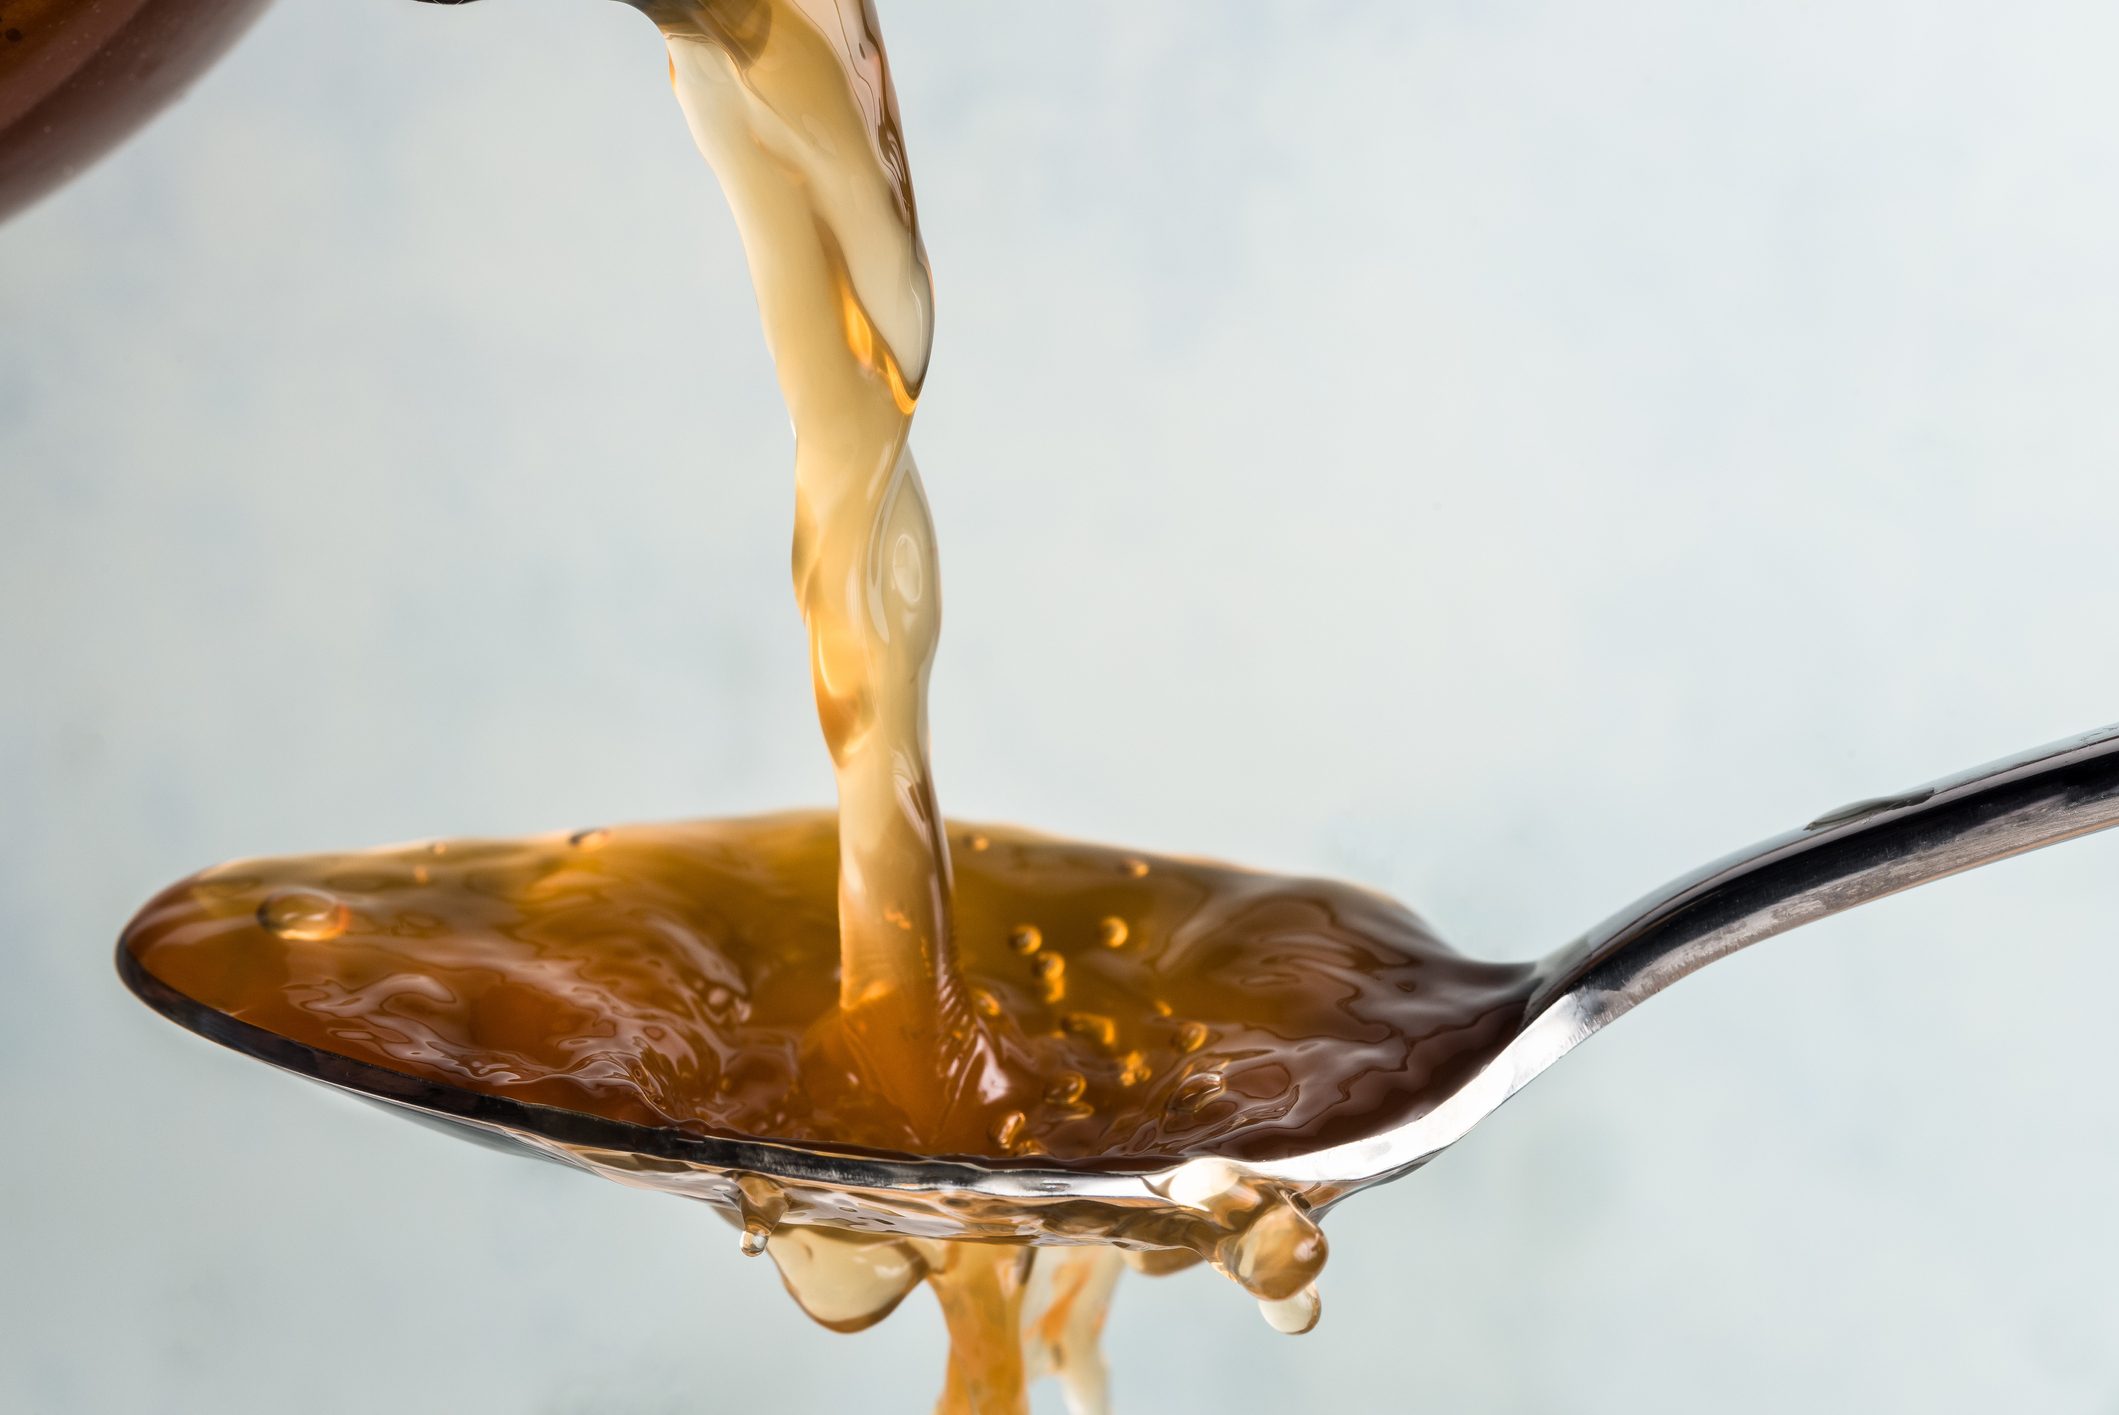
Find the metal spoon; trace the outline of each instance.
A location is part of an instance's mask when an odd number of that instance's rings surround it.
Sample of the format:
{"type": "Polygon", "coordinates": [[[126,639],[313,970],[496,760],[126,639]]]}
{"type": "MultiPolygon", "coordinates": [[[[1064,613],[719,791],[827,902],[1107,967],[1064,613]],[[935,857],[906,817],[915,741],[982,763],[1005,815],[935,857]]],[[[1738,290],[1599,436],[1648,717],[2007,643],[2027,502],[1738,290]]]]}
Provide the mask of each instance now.
{"type": "Polygon", "coordinates": [[[1703,867],[1636,902],[1530,970],[1524,981],[1520,1023],[1455,1090],[1434,1096],[1416,1119],[1362,1140],[1266,1164],[1195,1159],[1146,1172],[1100,1173],[1020,1161],[969,1163],[820,1150],[776,1143],[702,1137],[475,1093],[322,1052],[204,1007],[154,979],[121,946],[118,970],[137,995],[175,1021],[241,1051],[477,1140],[561,1161],[624,1183],[715,1201],[737,1209],[755,1230],[787,1220],[932,1237],[1008,1237],[1058,1243],[1118,1238],[1142,1246],[1196,1246],[1214,1199],[1243,1183],[1274,1185],[1317,1212],[1366,1187],[1402,1176],[1433,1159],[1574,1046],[1680,978],[1753,943],[1856,905],[2006,857],[2119,824],[2119,727],[2115,725],[1901,793],[1831,810],[1802,827],[1703,867]]]}

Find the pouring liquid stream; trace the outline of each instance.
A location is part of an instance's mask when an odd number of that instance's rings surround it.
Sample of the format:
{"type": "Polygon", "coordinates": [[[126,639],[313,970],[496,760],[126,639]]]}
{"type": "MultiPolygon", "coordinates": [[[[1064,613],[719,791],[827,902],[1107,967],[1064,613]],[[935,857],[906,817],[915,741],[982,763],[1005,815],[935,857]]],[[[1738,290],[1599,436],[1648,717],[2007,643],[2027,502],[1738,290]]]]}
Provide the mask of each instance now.
{"type": "MultiPolygon", "coordinates": [[[[838,776],[839,1011],[832,1025],[853,1071],[900,1110],[928,1152],[1018,1146],[1039,1086],[1003,1065],[992,1029],[1013,1028],[1013,1014],[973,1006],[957,963],[951,863],[928,758],[927,681],[940,627],[940,584],[933,526],[908,439],[933,335],[932,294],[897,104],[874,11],[865,0],[659,0],[651,13],[669,41],[672,82],[698,147],[714,169],[735,213],[796,439],[795,579],[808,631],[817,710],[838,776]]],[[[953,1335],[944,1410],[1007,1410],[1023,1403],[1025,1302],[1034,1270],[1045,1276],[1043,1310],[1028,1313],[1027,1330],[1048,1333],[1029,1346],[1061,1373],[1077,1406],[1100,1405],[1100,1382],[1086,1376],[1116,1267],[1107,1256],[1039,1265],[1036,1253],[958,1244],[920,1254],[953,1335]]],[[[1270,1283],[1278,1300],[1305,1290],[1323,1256],[1321,1233],[1289,1208],[1307,1243],[1300,1275],[1270,1283]]],[[[1033,962],[1049,996],[1063,995],[1065,957],[1055,951],[1033,962]]],[[[1282,1325],[1303,1330],[1314,1320],[1314,1296],[1282,1325]]],[[[1034,924],[1011,938],[1023,952],[1041,947],[1034,924]]],[[[1201,1098],[1223,1083],[1210,1075],[1197,1084],[1201,1098]]]]}
{"type": "Polygon", "coordinates": [[[1908,794],[1864,802],[1684,879],[1540,964],[1486,964],[1455,955],[1398,905],[1364,890],[942,821],[928,761],[926,685],[940,623],[934,531],[908,440],[933,334],[932,297],[895,100],[873,10],[861,0],[647,0],[685,117],[735,210],[796,439],[795,582],[809,636],[818,715],[837,770],[838,813],[594,830],[521,840],[437,842],[343,855],[236,862],[181,881],[143,908],[121,941],[121,972],[151,1006],[251,1055],[417,1109],[422,1086],[450,1093],[443,1115],[479,1117],[483,1100],[516,1107],[499,1127],[608,1177],[734,1204],[744,1253],[769,1255],[804,1311],[839,1332],[875,1324],[923,1283],[937,1295],[952,1342],[941,1412],[1026,1412],[1028,1383],[1052,1374],[1076,1415],[1107,1407],[1099,1337],[1122,1263],[1156,1276],[1204,1261],[1244,1288],[1279,1331],[1314,1325],[1326,1246],[1308,1204],[1336,1197],[1290,1176],[1428,1128],[1395,1172],[1424,1161],[1580,1039],[1686,972],[1798,923],[2009,854],[2119,823],[2119,731],[2106,731],[1908,794]],[[931,1181],[869,1180],[912,1208],[850,1204],[861,1152],[1030,1167],[1032,1184],[979,1192],[984,1213],[930,1207],[931,1181]],[[668,1135],[763,1141],[810,1151],[820,1166],[743,1173],[756,1159],[671,1162],[668,1135]],[[552,1116],[647,1129],[639,1140],[575,1139],[552,1116]],[[1123,1173],[1141,1184],[1122,1204],[1078,1199],[1123,1173]]]}
{"type": "Polygon", "coordinates": [[[1202,1159],[1166,1206],[1079,1216],[1056,1248],[859,1232],[789,1221],[788,1197],[761,1175],[737,1183],[744,1252],[769,1254],[804,1310],[838,1331],[873,1324],[922,1282],[935,1290],[951,1334],[943,1412],[1026,1411],[1028,1381],[1054,1374],[1078,1413],[1105,1408],[1098,1336],[1122,1259],[1153,1275],[1205,1261],[1242,1286],[1283,1332],[1314,1325],[1325,1241],[1299,1193],[1258,1179],[1243,1166],[1364,1138],[1404,1121],[1480,1066],[1522,1017],[1530,970],[1460,958],[1395,903],[1358,889],[976,827],[945,826],[929,765],[926,687],[941,622],[936,536],[908,440],[933,338],[932,292],[895,97],[874,11],[864,0],[642,0],[665,39],[677,102],[732,206],[795,438],[794,582],[807,630],[817,713],[837,773],[837,814],[596,830],[507,842],[444,842],[334,856],[236,862],[175,885],[141,911],[120,946],[158,989],[234,1023],[393,1074],[626,1124],[848,1149],[1141,1172],[1202,1159]]]}
{"type": "Polygon", "coordinates": [[[941,608],[933,528],[908,440],[933,334],[932,296],[895,100],[873,9],[861,0],[641,0],[665,36],[677,100],[734,208],[796,439],[795,583],[808,632],[818,716],[837,771],[838,813],[593,830],[513,841],[461,841],[219,866],[172,886],[141,910],[120,941],[120,973],[157,1011],[248,1054],[634,1185],[712,1199],[736,1210],[744,1253],[769,1255],[803,1310],[834,1331],[873,1325],[923,1283],[935,1292],[950,1333],[945,1415],[1026,1411],[1029,1382],[1056,1375],[1075,1415],[1107,1407],[1099,1337],[1121,1263],[1158,1275],[1204,1261],[1244,1288],[1279,1331],[1313,1326],[1326,1247],[1311,1208],[1424,1163],[1583,1038],[1692,969],[1800,923],[1978,864],[2119,823],[2119,728],[2091,734],[1898,796],[1866,801],[1686,876],[1539,964],[1487,964],[1455,955],[1400,906],[1360,888],[943,822],[928,764],[926,690],[941,608]]]}
{"type": "Polygon", "coordinates": [[[950,858],[929,763],[927,685],[940,627],[941,590],[933,523],[908,438],[933,336],[932,290],[891,79],[872,9],[857,0],[658,0],[648,11],[668,40],[671,82],[697,145],[715,171],[736,217],[796,443],[795,584],[807,630],[817,714],[834,763],[839,804],[840,1009],[830,1038],[933,1150],[972,1148],[1008,1091],[955,967],[950,858]]]}

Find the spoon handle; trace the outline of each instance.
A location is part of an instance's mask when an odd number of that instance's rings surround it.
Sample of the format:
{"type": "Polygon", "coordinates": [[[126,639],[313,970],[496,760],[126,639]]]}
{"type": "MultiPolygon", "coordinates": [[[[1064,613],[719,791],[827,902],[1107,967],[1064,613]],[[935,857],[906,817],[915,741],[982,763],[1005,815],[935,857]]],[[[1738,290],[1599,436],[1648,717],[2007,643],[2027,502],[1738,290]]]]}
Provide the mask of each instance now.
{"type": "Polygon", "coordinates": [[[1561,998],[1573,993],[1576,1025],[1587,1035],[1694,970],[1761,940],[1880,897],[2033,849],[2119,825],[2119,724],[1971,770],[1901,794],[1858,802],[1827,813],[1803,827],[1717,861],[1646,896],[1544,961],[1526,1016],[1536,1018],[1561,998]]]}

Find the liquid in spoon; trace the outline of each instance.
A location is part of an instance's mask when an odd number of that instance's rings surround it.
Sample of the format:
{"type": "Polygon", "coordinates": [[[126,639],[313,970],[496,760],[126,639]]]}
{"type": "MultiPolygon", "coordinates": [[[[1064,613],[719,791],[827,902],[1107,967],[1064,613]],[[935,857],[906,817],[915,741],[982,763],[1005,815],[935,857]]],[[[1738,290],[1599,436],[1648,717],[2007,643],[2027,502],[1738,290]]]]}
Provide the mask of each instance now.
{"type": "MultiPolygon", "coordinates": [[[[171,886],[133,920],[122,947],[153,980],[210,1013],[335,1057],[483,1096],[683,1134],[795,1141],[811,1148],[926,1153],[903,1110],[877,1095],[830,1040],[838,1005],[837,820],[822,812],[234,862],[171,886]]],[[[994,1166],[1160,1170],[1180,1160],[1238,1161],[1182,1199],[1187,1223],[1156,1212],[1100,1236],[1164,1250],[1124,1255],[1151,1272],[1206,1260],[1251,1292],[1275,1326],[1300,1331],[1315,1320],[1323,1238],[1297,1198],[1251,1180],[1240,1168],[1365,1137],[1413,1119],[1487,1063],[1519,1028],[1532,971],[1457,956],[1402,907],[1365,889],[984,827],[958,826],[955,907],[962,983],[996,1039],[993,1060],[1023,1103],[956,1152],[994,1166]]],[[[1023,1383],[1046,1371],[1082,1392],[1102,1387],[1094,1339],[1120,1256],[1113,1250],[879,1237],[790,1224],[777,1187],[755,1175],[740,1181],[742,1247],[770,1254],[803,1308],[838,1331],[880,1321],[914,1285],[933,1287],[951,1327],[948,1411],[1016,1410],[1023,1383]]]]}
{"type": "MultiPolygon", "coordinates": [[[[807,628],[818,717],[837,772],[838,813],[641,828],[235,864],[172,887],[136,918],[124,946],[145,974],[194,1005],[321,1053],[470,1092],[656,1129],[1019,1164],[1149,1169],[1208,1156],[1223,1164],[1175,1229],[1075,1233],[1162,1249],[1128,1256],[1150,1271],[1204,1259],[1258,1297],[1276,1328],[1303,1331],[1316,1320],[1323,1237],[1298,1198],[1249,1178],[1239,1166],[1362,1138],[1407,1120],[1483,1062],[1520,1019],[1528,972],[1458,958],[1400,907],[1364,891],[983,828],[959,831],[954,863],[929,767],[926,687],[941,620],[934,528],[908,441],[932,343],[932,294],[897,108],[874,11],[864,0],[650,0],[681,107],[734,210],[796,439],[795,581],[807,628]]],[[[877,1321],[921,1281],[936,1291],[953,1337],[943,1410],[1019,1411],[1028,1379],[1055,1372],[1078,1410],[1102,1405],[1097,1336],[1119,1261],[1111,1251],[881,1237],[791,1225],[772,1182],[749,1176],[736,1191],[744,1252],[771,1254],[804,1310],[842,1331],[877,1321]]]]}

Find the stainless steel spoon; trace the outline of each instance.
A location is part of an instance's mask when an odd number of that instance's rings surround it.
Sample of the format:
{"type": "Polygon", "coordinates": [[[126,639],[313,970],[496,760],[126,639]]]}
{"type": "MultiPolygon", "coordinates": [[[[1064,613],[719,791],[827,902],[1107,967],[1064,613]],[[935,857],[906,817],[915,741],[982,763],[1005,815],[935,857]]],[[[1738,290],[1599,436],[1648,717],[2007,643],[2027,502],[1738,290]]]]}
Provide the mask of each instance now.
{"type": "Polygon", "coordinates": [[[1245,1165],[1197,1158],[1149,1172],[1099,1173],[1017,1161],[985,1164],[840,1152],[647,1128],[466,1091],[322,1052],[203,1007],[149,976],[121,946],[119,970],[133,991],[176,1022],[247,1053],[472,1138],[555,1159],[621,1182],[727,1204],[757,1223],[806,1222],[930,1237],[1011,1237],[1054,1243],[1118,1238],[1144,1246],[1186,1246],[1186,1224],[1234,1184],[1262,1181],[1297,1196],[1314,1212],[1429,1162],[1585,1038],[1694,970],[1771,936],[1877,898],[2016,854],[2119,824],[2119,725],[2051,745],[1899,794],[1855,803],[1684,876],[1623,910],[1525,974],[1519,1026],[1494,1041],[1485,1059],[1454,1091],[1432,1097],[1415,1119],[1367,1138],[1275,1162],[1245,1165]]]}

